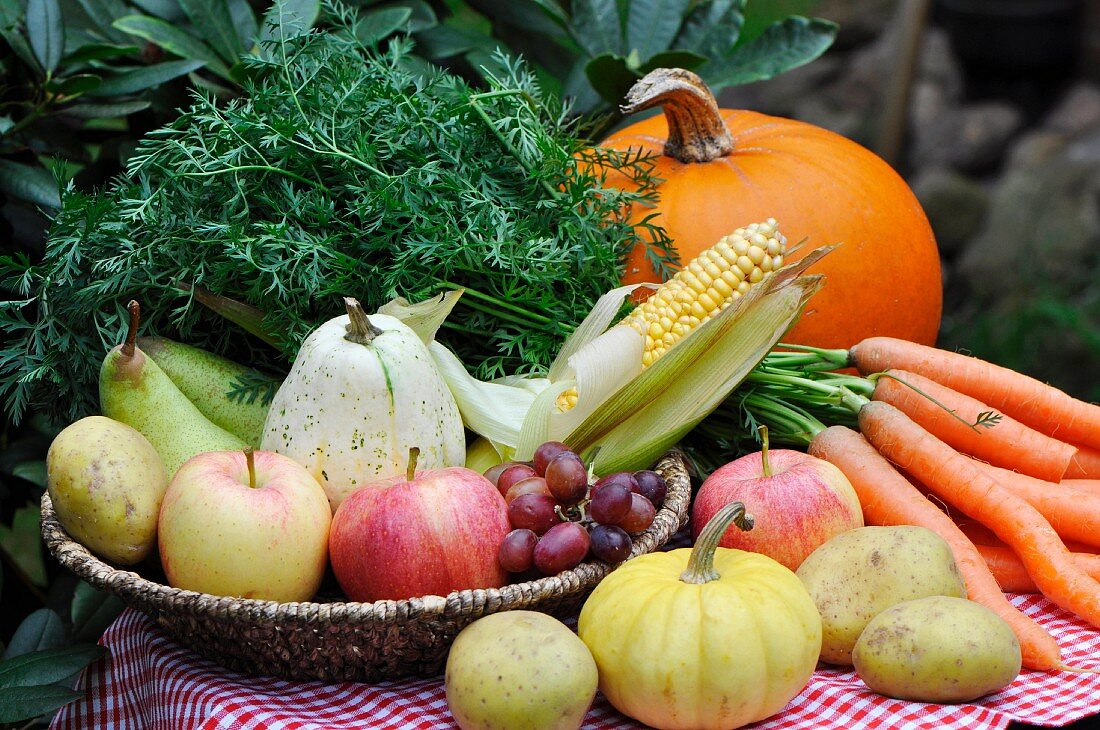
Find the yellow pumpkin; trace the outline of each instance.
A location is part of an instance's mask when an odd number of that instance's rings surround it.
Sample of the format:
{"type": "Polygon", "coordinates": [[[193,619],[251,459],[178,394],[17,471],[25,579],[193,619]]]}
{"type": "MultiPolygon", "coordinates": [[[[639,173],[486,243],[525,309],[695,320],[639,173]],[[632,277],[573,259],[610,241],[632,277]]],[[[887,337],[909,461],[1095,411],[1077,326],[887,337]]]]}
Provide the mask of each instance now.
{"type": "Polygon", "coordinates": [[[585,603],[578,619],[578,633],[597,661],[600,689],[618,711],[658,729],[729,730],[775,715],[806,686],[815,668],[821,647],[821,620],[814,603],[794,572],[761,554],[718,547],[718,541],[734,521],[743,529],[751,528],[751,517],[745,516],[743,503],[733,502],[718,512],[703,530],[693,548],[651,553],[629,561],[602,580],[585,603]]]}

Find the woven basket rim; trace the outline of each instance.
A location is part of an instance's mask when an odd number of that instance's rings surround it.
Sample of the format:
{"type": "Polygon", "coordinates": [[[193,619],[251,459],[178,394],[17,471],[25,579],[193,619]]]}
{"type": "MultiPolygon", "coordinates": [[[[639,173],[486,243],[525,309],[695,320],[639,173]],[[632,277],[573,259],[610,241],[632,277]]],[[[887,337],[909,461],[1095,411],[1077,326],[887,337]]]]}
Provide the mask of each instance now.
{"type": "MultiPolygon", "coordinates": [[[[146,578],[136,571],[110,565],[72,538],[59,521],[47,491],[41,498],[41,533],[49,552],[65,567],[95,587],[116,594],[128,604],[152,605],[177,612],[182,608],[193,616],[257,615],[262,613],[272,619],[314,618],[332,621],[390,620],[399,618],[405,621],[442,620],[477,612],[489,605],[498,610],[529,607],[541,597],[552,597],[591,588],[619,565],[592,560],[559,574],[496,588],[470,589],[453,592],[445,596],[427,595],[401,600],[382,600],[374,602],[334,601],[279,602],[271,600],[218,596],[169,586],[146,578]]],[[[665,544],[687,523],[691,494],[690,478],[684,453],[674,449],[663,456],[653,468],[664,474],[668,486],[668,493],[651,526],[635,539],[630,559],[654,551],[665,544]]]]}

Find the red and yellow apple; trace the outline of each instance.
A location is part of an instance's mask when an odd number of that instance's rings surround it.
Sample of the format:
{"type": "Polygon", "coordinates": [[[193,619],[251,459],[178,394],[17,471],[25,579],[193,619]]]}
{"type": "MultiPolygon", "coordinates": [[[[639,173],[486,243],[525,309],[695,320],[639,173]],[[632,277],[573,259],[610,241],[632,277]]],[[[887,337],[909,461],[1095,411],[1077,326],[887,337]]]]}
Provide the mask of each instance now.
{"type": "Polygon", "coordinates": [[[281,601],[310,601],[320,585],[327,563],[327,543],[332,511],[323,488],[305,468],[288,457],[273,452],[249,450],[199,453],[185,462],[173,476],[162,503],[158,523],[158,543],[162,565],[170,586],[216,595],[281,601]]]}
{"type": "Polygon", "coordinates": [[[332,569],[344,593],[353,601],[401,600],[422,595],[444,595],[457,590],[504,586],[509,577],[497,560],[502,540],[510,530],[506,502],[495,486],[480,473],[461,466],[415,472],[415,457],[404,479],[389,480],[362,487],[346,498],[335,512],[329,538],[329,552],[332,569]]]}
{"type": "Polygon", "coordinates": [[[799,451],[783,449],[768,451],[766,445],[764,450],[743,456],[717,469],[702,484],[693,502],[692,529],[695,538],[713,515],[729,502],[742,501],[755,521],[750,532],[732,528],[723,536],[720,546],[765,554],[794,571],[814,549],[835,535],[864,525],[863,514],[854,488],[839,468],[826,461],[799,451]]]}

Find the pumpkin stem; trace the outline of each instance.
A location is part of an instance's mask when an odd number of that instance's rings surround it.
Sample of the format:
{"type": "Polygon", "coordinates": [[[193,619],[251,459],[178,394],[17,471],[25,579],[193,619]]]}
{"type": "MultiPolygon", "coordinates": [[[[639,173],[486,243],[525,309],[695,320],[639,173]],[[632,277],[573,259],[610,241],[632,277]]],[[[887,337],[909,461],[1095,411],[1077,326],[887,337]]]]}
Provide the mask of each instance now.
{"type": "Polygon", "coordinates": [[[724,506],[713,516],[703,529],[695,543],[687,567],[680,576],[681,581],[694,584],[702,584],[718,579],[720,576],[714,568],[713,563],[714,554],[720,541],[732,523],[742,530],[751,530],[753,526],[753,517],[745,512],[744,502],[736,501],[724,506]]]}
{"type": "Polygon", "coordinates": [[[708,162],[730,154],[733,150],[732,137],[722,117],[715,97],[699,76],[688,70],[676,68],[657,68],[635,83],[626,96],[627,104],[621,108],[626,115],[657,106],[662,106],[668,127],[668,134],[663,153],[683,163],[708,162]]]}
{"type": "Polygon", "coordinates": [[[377,336],[384,331],[373,325],[360,304],[354,297],[344,297],[345,304],[350,321],[346,328],[345,339],[358,344],[367,345],[377,336]]]}
{"type": "Polygon", "coordinates": [[[120,350],[121,355],[130,358],[134,356],[136,347],[136,342],[140,321],[140,306],[139,302],[135,300],[131,300],[127,306],[129,316],[128,331],[124,342],[120,350]]]}
{"type": "Polygon", "coordinates": [[[406,472],[407,482],[412,482],[415,477],[415,473],[420,451],[419,447],[411,447],[409,451],[409,458],[406,472]]]}
{"type": "Polygon", "coordinates": [[[772,472],[768,458],[769,444],[768,430],[767,426],[762,424],[758,429],[761,435],[762,443],[761,453],[762,467],[762,473],[763,477],[772,477],[772,472]]]}

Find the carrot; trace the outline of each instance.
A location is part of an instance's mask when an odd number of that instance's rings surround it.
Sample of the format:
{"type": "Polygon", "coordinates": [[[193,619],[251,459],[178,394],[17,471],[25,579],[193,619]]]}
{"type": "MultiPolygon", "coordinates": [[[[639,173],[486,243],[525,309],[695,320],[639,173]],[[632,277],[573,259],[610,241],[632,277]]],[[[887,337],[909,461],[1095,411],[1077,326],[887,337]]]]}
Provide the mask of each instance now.
{"type": "Polygon", "coordinates": [[[1077,399],[1064,392],[1028,376],[974,357],[890,337],[874,337],[865,339],[849,350],[849,360],[865,375],[893,368],[915,372],[988,404],[992,409],[1011,417],[1047,435],[1082,446],[1100,449],[1100,406],[1077,399]]]}
{"type": "MultiPolygon", "coordinates": [[[[987,565],[1003,591],[1017,593],[1039,593],[1038,588],[1028,574],[1022,562],[1012,549],[1004,545],[977,545],[977,550],[985,560],[987,565]]],[[[1084,570],[1094,578],[1100,580],[1100,555],[1074,552],[1071,557],[1084,570]]]]}
{"type": "Polygon", "coordinates": [[[988,405],[920,375],[892,368],[877,379],[873,399],[891,404],[925,429],[957,450],[995,465],[1015,470],[1046,481],[1059,481],[1066,472],[1076,448],[1052,438],[1004,415],[993,424],[972,426],[984,415],[994,410],[988,405]]]}
{"type": "Polygon", "coordinates": [[[1059,486],[1100,495],[1100,479],[1080,479],[1070,478],[1059,481],[1059,486]]]}
{"type": "Polygon", "coordinates": [[[879,452],[900,468],[913,474],[943,499],[964,513],[988,527],[1020,556],[1030,575],[1046,598],[1095,626],[1100,626],[1100,584],[1077,566],[1057,533],[1035,508],[1002,486],[974,463],[922,428],[894,407],[883,402],[869,402],[859,410],[858,419],[860,430],[879,452]]]}
{"type": "Polygon", "coordinates": [[[934,531],[948,543],[966,585],[969,597],[993,610],[1009,624],[1020,641],[1025,667],[1043,670],[1064,669],[1058,644],[1040,625],[1019,611],[1008,601],[974,545],[941,509],[923,495],[858,433],[846,427],[832,426],[817,433],[809,443],[808,452],[837,466],[848,478],[857,493],[867,524],[880,525],[918,525],[934,531]]]}
{"type": "Polygon", "coordinates": [[[1063,478],[1076,479],[1100,479],[1100,449],[1087,446],[1076,445],[1076,451],[1072,457],[1066,473],[1063,478]]]}
{"type": "Polygon", "coordinates": [[[1001,485],[1026,501],[1041,513],[1064,541],[1076,541],[1100,548],[1100,495],[1082,491],[1034,478],[1020,473],[976,461],[975,465],[987,473],[1001,485]]]}

